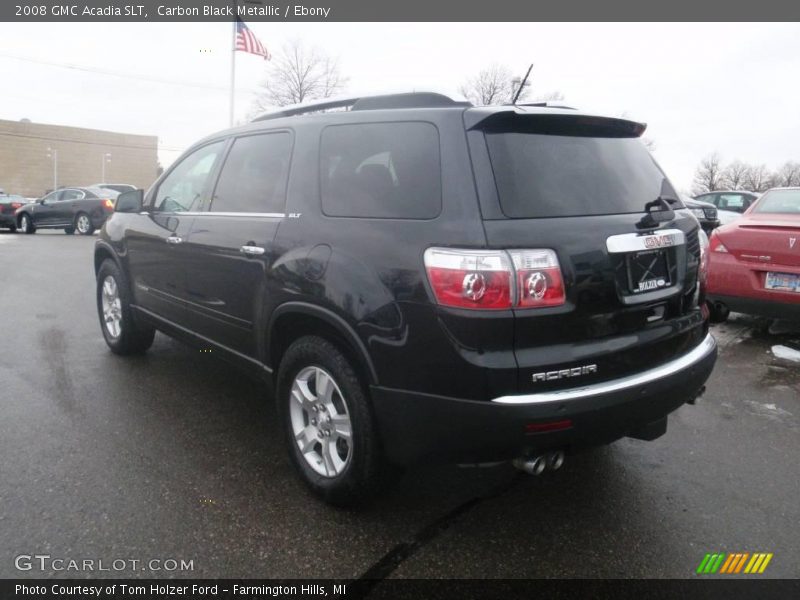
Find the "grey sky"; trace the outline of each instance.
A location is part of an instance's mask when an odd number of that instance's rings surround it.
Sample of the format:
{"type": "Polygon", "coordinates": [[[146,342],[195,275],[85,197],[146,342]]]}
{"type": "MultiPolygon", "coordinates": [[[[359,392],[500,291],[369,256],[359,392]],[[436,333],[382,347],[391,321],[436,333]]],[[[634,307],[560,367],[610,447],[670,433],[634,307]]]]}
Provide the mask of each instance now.
{"type": "MultiPolygon", "coordinates": [[[[533,94],[561,90],[568,103],[581,108],[644,120],[657,146],[655,155],[679,189],[689,189],[697,161],[715,150],[726,160],[737,158],[775,168],[788,159],[800,160],[800,77],[800,24],[470,24],[380,23],[376,24],[253,22],[248,25],[274,53],[287,39],[300,38],[339,57],[343,73],[350,78],[349,91],[362,92],[434,88],[454,92],[466,77],[496,61],[522,73],[534,61],[533,94]]],[[[161,163],[168,165],[188,144],[209,133],[227,126],[231,31],[230,23],[153,23],[19,24],[1,23],[0,28],[0,81],[3,87],[0,118],[16,120],[25,117],[38,122],[159,135],[161,163]],[[9,58],[15,56],[102,71],[98,73],[9,58]]],[[[244,120],[267,63],[255,56],[237,53],[237,119],[244,120]]]]}

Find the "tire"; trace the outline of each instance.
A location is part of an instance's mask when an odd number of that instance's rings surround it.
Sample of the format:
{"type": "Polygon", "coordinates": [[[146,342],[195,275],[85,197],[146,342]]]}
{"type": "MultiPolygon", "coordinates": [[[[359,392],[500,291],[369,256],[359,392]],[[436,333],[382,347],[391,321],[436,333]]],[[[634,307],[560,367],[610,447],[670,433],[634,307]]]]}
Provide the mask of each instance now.
{"type": "Polygon", "coordinates": [[[14,225],[10,225],[12,226],[9,226],[9,231],[12,233],[16,233],[17,229],[18,228],[14,225]]]}
{"type": "Polygon", "coordinates": [[[91,235],[94,233],[95,229],[88,214],[81,212],[76,215],[73,225],[75,231],[82,235],[91,235]]]}
{"type": "Polygon", "coordinates": [[[349,361],[337,347],[321,337],[305,336],[294,342],[287,350],[280,364],[276,388],[279,414],[291,460],[300,476],[314,493],[330,504],[341,506],[360,504],[370,499],[381,486],[391,471],[384,459],[366,389],[349,361]],[[326,387],[332,393],[317,395],[317,383],[326,387]],[[308,450],[304,453],[300,448],[301,442],[308,450]],[[350,439],[345,435],[349,425],[350,439]]]}
{"type": "Polygon", "coordinates": [[[115,262],[107,258],[101,265],[97,275],[96,298],[99,320],[104,338],[111,351],[120,355],[131,355],[142,354],[152,345],[155,334],[155,328],[137,322],[130,307],[130,294],[126,278],[115,262]],[[107,317],[112,320],[107,322],[107,317]]]}
{"type": "Polygon", "coordinates": [[[725,322],[728,318],[731,310],[726,306],[722,304],[716,304],[708,301],[709,317],[710,322],[716,324],[725,322]]]}
{"type": "Polygon", "coordinates": [[[69,235],[73,235],[75,231],[74,227],[70,227],[72,226],[68,227],[65,227],[64,230],[65,234],[69,235]]]}
{"type": "Polygon", "coordinates": [[[26,234],[32,234],[36,232],[36,228],[33,223],[30,216],[26,213],[23,213],[19,219],[18,230],[26,234]]]}

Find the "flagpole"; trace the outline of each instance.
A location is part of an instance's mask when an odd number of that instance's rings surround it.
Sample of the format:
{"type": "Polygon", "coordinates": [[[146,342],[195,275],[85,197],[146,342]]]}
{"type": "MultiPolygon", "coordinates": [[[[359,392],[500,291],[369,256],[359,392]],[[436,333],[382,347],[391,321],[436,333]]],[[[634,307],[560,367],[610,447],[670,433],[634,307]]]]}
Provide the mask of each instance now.
{"type": "Polygon", "coordinates": [[[230,77],[229,122],[229,126],[233,128],[234,122],[234,100],[235,94],[234,90],[235,80],[235,63],[236,41],[236,18],[234,18],[232,22],[231,58],[230,77]]]}

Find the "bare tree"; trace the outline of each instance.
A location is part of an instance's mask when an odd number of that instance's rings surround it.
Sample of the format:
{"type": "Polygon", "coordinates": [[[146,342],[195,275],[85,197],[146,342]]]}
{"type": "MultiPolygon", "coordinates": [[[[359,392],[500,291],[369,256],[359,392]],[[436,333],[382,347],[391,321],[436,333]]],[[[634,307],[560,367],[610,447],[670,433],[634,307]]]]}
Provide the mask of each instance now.
{"type": "MultiPolygon", "coordinates": [[[[514,86],[512,73],[508,67],[495,63],[487,68],[483,69],[475,76],[467,80],[459,89],[460,93],[474,104],[481,106],[506,103],[511,101],[511,96],[514,86]]],[[[521,97],[527,92],[527,85],[522,92],[521,97]]]]}
{"type": "Polygon", "coordinates": [[[722,188],[722,169],[719,154],[713,153],[702,160],[696,171],[694,179],[693,190],[696,193],[700,193],[717,190],[722,188]]]}
{"type": "Polygon", "coordinates": [[[722,175],[723,185],[728,189],[735,190],[742,189],[745,183],[745,179],[750,167],[746,164],[738,160],[735,160],[728,165],[724,170],[722,175]]]}
{"type": "Polygon", "coordinates": [[[749,166],[744,177],[744,185],[748,190],[756,192],[761,192],[765,191],[771,187],[771,181],[772,177],[765,165],[760,165],[756,166],[749,166]]]}
{"type": "Polygon", "coordinates": [[[783,187],[800,186],[800,163],[793,161],[788,161],[778,169],[778,170],[775,174],[774,185],[783,187]]]}
{"type": "Polygon", "coordinates": [[[326,54],[317,48],[307,46],[298,38],[284,45],[281,50],[274,55],[261,90],[254,100],[252,112],[257,113],[277,107],[318,99],[328,98],[343,90],[348,80],[341,75],[337,59],[326,54]]]}

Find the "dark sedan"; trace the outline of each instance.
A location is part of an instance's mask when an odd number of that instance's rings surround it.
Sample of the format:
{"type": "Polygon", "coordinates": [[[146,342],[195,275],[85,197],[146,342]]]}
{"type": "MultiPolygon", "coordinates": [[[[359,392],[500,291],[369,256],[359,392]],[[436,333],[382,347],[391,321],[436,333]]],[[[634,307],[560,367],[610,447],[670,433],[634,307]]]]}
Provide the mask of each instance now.
{"type": "Polygon", "coordinates": [[[89,235],[102,226],[108,216],[113,212],[117,191],[93,187],[70,187],[57,190],[31,204],[23,205],[16,210],[15,216],[17,231],[30,234],[41,228],[62,229],[68,234],[79,233],[83,235],[89,235]]]}
{"type": "Polygon", "coordinates": [[[8,195],[0,193],[0,227],[5,228],[9,228],[12,232],[16,230],[16,226],[15,211],[28,202],[24,197],[17,195],[8,195]]]}
{"type": "Polygon", "coordinates": [[[710,236],[711,232],[720,225],[717,208],[712,204],[707,202],[696,200],[683,196],[682,199],[684,204],[696,217],[705,233],[710,236]]]}

